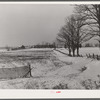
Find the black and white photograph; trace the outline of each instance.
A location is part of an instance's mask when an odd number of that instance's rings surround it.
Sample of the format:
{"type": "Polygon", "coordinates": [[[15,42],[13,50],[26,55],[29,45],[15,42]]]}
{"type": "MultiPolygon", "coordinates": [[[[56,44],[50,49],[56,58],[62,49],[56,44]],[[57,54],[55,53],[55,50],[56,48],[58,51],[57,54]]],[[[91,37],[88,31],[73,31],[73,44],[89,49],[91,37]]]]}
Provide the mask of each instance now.
{"type": "Polygon", "coordinates": [[[94,4],[65,4],[58,4],[54,3],[50,4],[33,4],[35,3],[30,4],[18,3],[20,4],[12,3],[0,3],[0,89],[21,89],[41,90],[39,89],[48,90],[86,90],[100,90],[100,3],[94,4]]]}

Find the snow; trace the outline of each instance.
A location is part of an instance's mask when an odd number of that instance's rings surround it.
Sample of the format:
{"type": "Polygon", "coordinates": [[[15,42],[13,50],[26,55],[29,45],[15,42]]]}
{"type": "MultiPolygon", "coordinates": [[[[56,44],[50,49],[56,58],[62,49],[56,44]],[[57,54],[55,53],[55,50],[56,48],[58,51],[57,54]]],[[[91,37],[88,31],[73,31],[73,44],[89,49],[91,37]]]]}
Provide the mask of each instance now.
{"type": "Polygon", "coordinates": [[[85,55],[90,53],[91,54],[95,53],[93,54],[98,55],[100,55],[100,48],[98,47],[83,47],[85,48],[80,48],[80,54],[85,55]]]}
{"type": "MultiPolygon", "coordinates": [[[[60,53],[56,51],[55,52],[59,55],[60,59],[60,60],[64,61],[68,61],[73,63],[73,64],[69,66],[72,67],[77,70],[85,66],[86,68],[87,66],[87,70],[82,73],[83,76],[87,78],[96,78],[97,76],[98,74],[99,76],[100,70],[100,61],[91,59],[84,57],[63,57],[66,55],[60,53]],[[60,56],[63,55],[64,55],[64,56],[60,56]]],[[[84,55],[86,53],[96,53],[94,54],[98,53],[99,55],[100,51],[99,48],[82,48],[81,50],[80,48],[80,53],[83,53],[84,51],[84,55]]],[[[66,52],[66,49],[62,49],[61,51],[64,52],[62,51],[66,52]]]]}
{"type": "MultiPolygon", "coordinates": [[[[93,54],[94,53],[96,55],[100,55],[100,48],[98,47],[83,47],[79,49],[79,53],[84,56],[86,56],[86,54],[93,54]]],[[[62,48],[59,49],[59,50],[67,54],[68,54],[68,49],[62,48]]]]}
{"type": "MultiPolygon", "coordinates": [[[[40,55],[43,56],[47,57],[49,54],[49,58],[37,59],[29,59],[24,61],[20,61],[20,63],[14,58],[15,61],[11,62],[16,66],[17,62],[19,64],[22,62],[25,64],[26,62],[30,62],[31,63],[32,73],[32,77],[30,78],[20,78],[9,80],[11,79],[5,80],[1,79],[0,82],[0,88],[2,89],[6,89],[8,88],[13,89],[11,88],[20,89],[51,89],[56,86],[60,84],[66,85],[67,84],[68,89],[86,89],[82,84],[82,82],[89,79],[97,81],[99,81],[100,69],[100,61],[91,59],[84,57],[70,57],[67,55],[61,53],[55,50],[51,49],[30,49],[29,51],[28,49],[26,53],[25,50],[10,52],[4,54],[7,55],[9,58],[9,55],[17,56],[18,55],[27,55],[31,57],[38,56],[40,55]],[[43,53],[42,51],[47,51],[47,53],[43,53]],[[85,67],[87,69],[83,70],[81,69],[85,67]]],[[[81,48],[80,50],[80,54],[86,55],[88,53],[100,54],[100,50],[97,48],[81,48]]],[[[60,50],[63,52],[68,54],[68,50],[62,48],[58,50],[60,50]]],[[[0,59],[1,63],[2,61],[2,59],[0,59]]],[[[94,87],[95,89],[95,86],[94,87]]]]}
{"type": "Polygon", "coordinates": [[[8,50],[4,49],[0,49],[0,52],[6,52],[8,50]]]}
{"type": "Polygon", "coordinates": [[[87,70],[82,73],[81,76],[82,77],[86,79],[90,79],[88,78],[95,80],[93,79],[97,79],[97,76],[100,75],[100,61],[93,60],[95,61],[92,61],[88,64],[86,65],[87,69],[87,70]]]}

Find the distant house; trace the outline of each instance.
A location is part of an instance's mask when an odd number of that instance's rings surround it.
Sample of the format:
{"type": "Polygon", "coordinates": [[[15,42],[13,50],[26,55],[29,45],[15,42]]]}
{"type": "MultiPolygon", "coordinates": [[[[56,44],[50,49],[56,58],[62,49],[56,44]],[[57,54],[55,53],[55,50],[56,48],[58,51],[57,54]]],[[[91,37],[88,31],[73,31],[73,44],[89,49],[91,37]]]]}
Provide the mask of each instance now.
{"type": "Polygon", "coordinates": [[[21,49],[25,49],[25,46],[23,45],[19,48],[21,49]]]}

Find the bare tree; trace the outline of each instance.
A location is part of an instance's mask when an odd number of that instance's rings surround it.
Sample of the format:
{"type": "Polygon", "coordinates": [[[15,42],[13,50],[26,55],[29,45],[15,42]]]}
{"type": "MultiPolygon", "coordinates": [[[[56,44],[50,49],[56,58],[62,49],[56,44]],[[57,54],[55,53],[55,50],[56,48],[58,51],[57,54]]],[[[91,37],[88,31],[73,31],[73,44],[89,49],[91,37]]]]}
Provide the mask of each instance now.
{"type": "Polygon", "coordinates": [[[67,17],[66,23],[67,24],[63,26],[58,35],[57,40],[58,40],[65,43],[68,48],[69,52],[69,55],[71,55],[71,49],[73,53],[73,56],[75,56],[75,51],[76,47],[75,44],[76,46],[75,41],[75,32],[74,21],[75,23],[73,16],[72,16],[68,18],[67,17]]]}
{"type": "Polygon", "coordinates": [[[97,36],[99,37],[99,39],[96,40],[99,42],[99,47],[100,45],[100,8],[100,4],[90,4],[88,5],[76,5],[75,9],[78,14],[82,14],[81,15],[86,17],[87,19],[87,26],[88,24],[92,32],[92,35],[97,36]]]}
{"type": "Polygon", "coordinates": [[[65,29],[66,31],[65,27],[62,27],[62,28],[58,34],[57,39],[59,42],[63,42],[67,47],[69,51],[69,56],[71,56],[71,41],[69,36],[66,32],[65,29]]]}
{"type": "Polygon", "coordinates": [[[75,33],[75,40],[76,38],[75,42],[76,40],[77,55],[78,57],[79,55],[79,49],[81,44],[91,39],[94,35],[91,35],[91,33],[92,33],[87,25],[86,18],[85,16],[78,15],[74,15],[75,23],[74,21],[75,33]]]}
{"type": "Polygon", "coordinates": [[[59,32],[57,39],[60,41],[65,42],[69,50],[69,56],[71,53],[71,49],[73,53],[73,56],[75,56],[75,51],[77,48],[77,56],[79,56],[79,50],[80,44],[81,44],[89,40],[94,36],[92,35],[90,35],[90,30],[87,29],[89,28],[85,26],[87,25],[85,22],[85,17],[81,16],[72,15],[72,16],[68,18],[65,26],[61,28],[63,29],[60,30],[60,34],[59,32]]]}

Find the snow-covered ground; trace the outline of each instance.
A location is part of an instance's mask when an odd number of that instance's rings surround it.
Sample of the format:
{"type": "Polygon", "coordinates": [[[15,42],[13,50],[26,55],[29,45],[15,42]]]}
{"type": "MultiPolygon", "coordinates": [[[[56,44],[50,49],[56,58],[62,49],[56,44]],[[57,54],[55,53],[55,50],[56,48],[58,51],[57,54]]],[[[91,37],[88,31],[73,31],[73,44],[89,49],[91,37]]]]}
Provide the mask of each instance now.
{"type": "Polygon", "coordinates": [[[80,48],[80,54],[85,55],[90,53],[91,54],[95,53],[93,54],[98,55],[100,55],[100,48],[96,47],[83,47],[85,48],[80,48]]]}
{"type": "Polygon", "coordinates": [[[0,52],[6,52],[8,50],[4,49],[0,49],[0,52]]]}
{"type": "MultiPolygon", "coordinates": [[[[31,63],[32,73],[32,77],[30,78],[23,78],[11,79],[5,80],[7,79],[1,79],[0,84],[0,88],[2,89],[6,89],[8,88],[13,89],[11,88],[20,89],[100,89],[100,61],[91,59],[84,57],[70,57],[57,51],[48,49],[46,53],[42,52],[44,50],[39,51],[40,52],[39,54],[37,49],[35,53],[34,52],[34,50],[30,50],[26,52],[21,51],[13,53],[10,53],[13,55],[13,59],[11,56],[9,57],[10,54],[9,53],[1,54],[0,55],[4,55],[4,57],[0,59],[1,63],[4,59],[11,59],[10,61],[26,63],[26,62],[30,62],[31,63]],[[45,54],[45,57],[41,59],[34,59],[34,55],[36,53],[38,56],[40,55],[44,56],[45,54]],[[21,54],[21,58],[24,54],[31,56],[27,58],[25,55],[24,57],[20,59],[20,56],[18,59],[17,55],[21,54]],[[46,57],[48,58],[45,58],[46,57]]],[[[85,53],[93,53],[98,54],[100,53],[98,48],[81,48],[79,52],[85,55],[85,53]]],[[[67,53],[68,51],[65,49],[61,48],[60,50],[63,52],[67,53]]]]}
{"type": "MultiPolygon", "coordinates": [[[[100,48],[96,47],[83,47],[79,49],[79,53],[84,56],[86,56],[86,54],[93,54],[94,53],[96,55],[100,55],[100,48]]],[[[68,49],[62,48],[58,49],[61,50],[63,52],[68,54],[68,49]]],[[[75,52],[76,52],[76,51],[75,50],[75,52]]]]}

